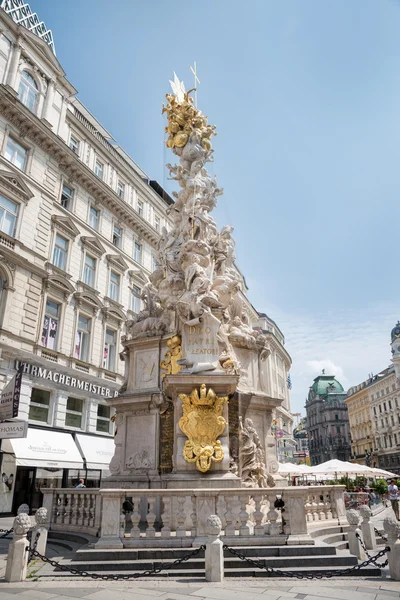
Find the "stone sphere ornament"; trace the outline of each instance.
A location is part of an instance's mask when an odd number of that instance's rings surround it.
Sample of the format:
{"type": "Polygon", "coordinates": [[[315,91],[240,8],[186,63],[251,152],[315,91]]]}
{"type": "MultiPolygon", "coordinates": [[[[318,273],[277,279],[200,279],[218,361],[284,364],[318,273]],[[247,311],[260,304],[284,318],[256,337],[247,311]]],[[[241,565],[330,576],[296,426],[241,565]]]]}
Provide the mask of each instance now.
{"type": "Polygon", "coordinates": [[[31,522],[30,518],[26,513],[22,512],[16,517],[15,518],[13,524],[14,533],[17,535],[26,535],[31,528],[31,522]]]}
{"type": "Polygon", "coordinates": [[[43,507],[41,507],[36,511],[35,516],[36,524],[41,527],[46,525],[48,521],[48,513],[47,508],[43,507]]]}
{"type": "Polygon", "coordinates": [[[370,519],[372,515],[372,512],[369,506],[368,505],[364,505],[360,507],[360,514],[363,519],[363,522],[368,522],[370,519]]]}
{"type": "Polygon", "coordinates": [[[222,528],[222,524],[220,518],[216,515],[211,515],[207,518],[206,523],[206,531],[207,535],[219,535],[221,532],[222,528]]]}
{"type": "Polygon", "coordinates": [[[17,510],[17,515],[21,514],[22,513],[29,514],[30,510],[30,508],[28,504],[24,503],[20,505],[17,510]]]}
{"type": "Polygon", "coordinates": [[[391,517],[386,517],[383,521],[383,527],[385,531],[385,532],[388,536],[389,540],[395,540],[400,537],[400,522],[397,521],[395,517],[389,516],[391,517]]]}
{"type": "Polygon", "coordinates": [[[360,518],[358,511],[354,509],[349,509],[351,510],[346,511],[346,516],[348,521],[351,526],[355,526],[356,528],[359,524],[360,518]]]}

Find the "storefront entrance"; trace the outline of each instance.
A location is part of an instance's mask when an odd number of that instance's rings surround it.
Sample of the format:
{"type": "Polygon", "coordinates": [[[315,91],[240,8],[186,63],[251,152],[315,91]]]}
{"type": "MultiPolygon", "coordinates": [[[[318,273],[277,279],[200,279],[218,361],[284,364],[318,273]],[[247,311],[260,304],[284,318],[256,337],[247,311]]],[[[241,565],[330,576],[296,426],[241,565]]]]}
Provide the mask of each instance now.
{"type": "Polygon", "coordinates": [[[13,502],[13,513],[16,514],[18,508],[21,504],[25,503],[29,505],[33,514],[42,505],[43,495],[40,488],[58,488],[63,486],[63,469],[25,467],[18,467],[17,469],[13,502]]]}

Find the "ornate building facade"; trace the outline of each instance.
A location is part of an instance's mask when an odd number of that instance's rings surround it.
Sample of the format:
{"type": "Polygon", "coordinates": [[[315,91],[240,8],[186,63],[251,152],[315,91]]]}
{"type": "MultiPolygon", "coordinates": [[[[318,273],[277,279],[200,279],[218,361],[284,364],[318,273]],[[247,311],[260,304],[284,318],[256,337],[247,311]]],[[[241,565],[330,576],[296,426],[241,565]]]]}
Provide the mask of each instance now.
{"type": "Polygon", "coordinates": [[[107,402],[124,382],[124,365],[119,355],[125,320],[141,310],[143,289],[154,266],[154,252],[163,226],[169,227],[167,211],[172,201],[123,151],[112,145],[110,135],[76,98],[76,92],[48,44],[0,10],[0,387],[4,386],[15,373],[16,366],[22,362],[24,371],[18,419],[30,421],[26,439],[2,440],[2,474],[12,485],[3,484],[0,496],[0,512],[8,512],[25,500],[34,508],[40,505],[40,486],[72,485],[83,473],[88,485],[98,485],[113,454],[113,433],[112,412],[107,402]]]}
{"type": "Polygon", "coordinates": [[[313,384],[310,388],[306,405],[310,460],[313,466],[334,458],[347,461],[351,456],[349,422],[347,408],[345,401],[347,395],[342,386],[333,375],[326,375],[324,371],[315,379],[313,384]]]}
{"type": "MultiPolygon", "coordinates": [[[[121,339],[125,334],[125,322],[140,312],[149,277],[156,267],[156,251],[163,227],[170,229],[169,209],[173,201],[156,181],[151,180],[113,140],[110,134],[76,97],[77,91],[70,82],[55,55],[52,36],[44,36],[35,26],[31,31],[14,21],[27,5],[9,0],[4,4],[9,14],[0,9],[0,389],[8,383],[22,363],[23,375],[18,419],[29,422],[27,438],[1,441],[0,513],[11,513],[21,502],[27,502],[34,511],[41,503],[40,487],[70,487],[83,475],[87,486],[97,486],[108,473],[108,465],[114,451],[112,410],[106,400],[117,394],[125,379],[125,365],[120,355],[121,339]]],[[[267,362],[270,395],[285,400],[275,417],[287,433],[291,434],[290,400],[286,382],[291,359],[284,347],[283,336],[274,322],[256,312],[246,297],[244,278],[241,286],[250,326],[264,328],[272,350],[267,362]]]]}
{"type": "Polygon", "coordinates": [[[353,458],[358,462],[375,466],[400,474],[400,387],[399,383],[400,367],[400,323],[398,322],[392,330],[391,339],[392,365],[358,385],[349,389],[346,403],[348,407],[350,422],[353,458]]]}

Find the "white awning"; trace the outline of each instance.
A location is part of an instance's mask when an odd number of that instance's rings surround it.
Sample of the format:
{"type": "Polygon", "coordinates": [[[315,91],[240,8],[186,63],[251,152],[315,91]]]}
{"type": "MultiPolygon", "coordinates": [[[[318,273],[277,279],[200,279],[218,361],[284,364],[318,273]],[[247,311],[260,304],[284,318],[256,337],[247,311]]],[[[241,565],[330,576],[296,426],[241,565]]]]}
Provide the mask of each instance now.
{"type": "Polygon", "coordinates": [[[28,434],[26,438],[20,438],[3,440],[3,447],[6,452],[11,452],[15,454],[17,466],[37,467],[83,469],[83,461],[80,453],[70,433],[65,433],[41,429],[28,428],[28,434]]]}
{"type": "Polygon", "coordinates": [[[115,449],[114,440],[111,436],[110,438],[101,437],[94,435],[86,435],[76,434],[76,440],[86,461],[86,465],[87,469],[108,470],[109,464],[114,454],[115,449]]]}

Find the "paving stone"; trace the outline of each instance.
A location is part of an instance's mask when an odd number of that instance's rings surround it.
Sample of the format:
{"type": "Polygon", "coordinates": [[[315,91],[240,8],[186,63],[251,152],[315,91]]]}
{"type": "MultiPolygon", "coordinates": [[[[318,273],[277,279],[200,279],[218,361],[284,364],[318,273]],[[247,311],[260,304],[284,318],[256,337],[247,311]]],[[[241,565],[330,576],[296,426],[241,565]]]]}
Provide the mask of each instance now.
{"type": "Polygon", "coordinates": [[[311,600],[311,596],[319,596],[326,599],[349,600],[375,600],[377,592],[376,591],[368,592],[360,592],[341,589],[338,587],[333,587],[313,586],[308,591],[307,586],[295,586],[290,590],[295,593],[303,593],[307,594],[307,600],[309,595],[311,600]]]}
{"type": "Polygon", "coordinates": [[[144,598],[159,597],[165,594],[169,590],[164,590],[144,588],[134,587],[136,588],[119,590],[117,589],[113,590],[112,588],[108,589],[101,589],[84,596],[89,600],[132,600],[138,598],[140,593],[144,598]]]}
{"type": "MultiPolygon", "coordinates": [[[[89,588],[68,588],[63,587],[62,592],[64,596],[79,598],[85,597],[88,594],[93,594],[93,587],[89,588]]],[[[48,587],[42,589],[44,589],[46,593],[60,594],[60,588],[46,588],[48,587]]]]}

